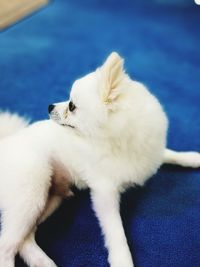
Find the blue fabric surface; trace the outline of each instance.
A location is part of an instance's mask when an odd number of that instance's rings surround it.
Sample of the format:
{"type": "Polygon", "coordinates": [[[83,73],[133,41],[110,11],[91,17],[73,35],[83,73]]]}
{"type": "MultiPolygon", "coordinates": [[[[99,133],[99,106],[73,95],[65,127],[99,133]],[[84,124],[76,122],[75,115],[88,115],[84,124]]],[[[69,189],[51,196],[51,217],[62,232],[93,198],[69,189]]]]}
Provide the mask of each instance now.
{"type": "MultiPolygon", "coordinates": [[[[200,112],[199,108],[200,96],[200,7],[194,4],[192,0],[152,1],[76,0],[59,0],[53,2],[46,8],[15,25],[0,34],[0,107],[31,117],[33,121],[47,118],[47,106],[51,103],[64,100],[68,95],[72,82],[77,78],[95,69],[111,51],[116,50],[126,58],[126,70],[134,78],[144,82],[159,99],[163,103],[170,120],[169,139],[169,147],[180,150],[200,150],[200,112]]],[[[178,167],[164,166],[144,187],[129,190],[122,198],[122,216],[125,229],[136,267],[200,267],[200,170],[183,169],[178,167]]],[[[46,222],[40,226],[37,235],[37,242],[56,263],[60,267],[107,267],[107,252],[103,245],[103,240],[99,226],[92,209],[88,191],[77,193],[75,198],[64,202],[60,209],[46,222]]],[[[24,266],[21,260],[17,259],[17,266],[24,266]]]]}

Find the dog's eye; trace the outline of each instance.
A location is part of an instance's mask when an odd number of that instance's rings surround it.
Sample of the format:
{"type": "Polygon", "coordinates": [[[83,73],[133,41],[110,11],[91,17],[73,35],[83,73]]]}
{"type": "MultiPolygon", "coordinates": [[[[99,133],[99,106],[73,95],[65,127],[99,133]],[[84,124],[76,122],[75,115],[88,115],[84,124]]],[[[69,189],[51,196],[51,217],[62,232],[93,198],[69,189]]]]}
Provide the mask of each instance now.
{"type": "Polygon", "coordinates": [[[76,108],[75,104],[71,101],[69,103],[69,109],[72,113],[76,108]]]}

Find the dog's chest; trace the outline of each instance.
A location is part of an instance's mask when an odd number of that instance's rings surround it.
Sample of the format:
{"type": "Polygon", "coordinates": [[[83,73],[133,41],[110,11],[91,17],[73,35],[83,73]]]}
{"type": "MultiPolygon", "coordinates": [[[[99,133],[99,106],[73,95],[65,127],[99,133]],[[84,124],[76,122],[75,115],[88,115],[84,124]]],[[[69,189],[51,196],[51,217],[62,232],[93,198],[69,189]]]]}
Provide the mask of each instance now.
{"type": "Polygon", "coordinates": [[[100,177],[115,181],[121,183],[126,182],[130,180],[130,177],[133,177],[134,173],[134,168],[132,160],[128,155],[120,154],[117,155],[103,149],[95,150],[94,148],[92,152],[91,150],[91,154],[86,156],[82,161],[82,167],[86,170],[82,172],[82,176],[83,180],[86,180],[86,182],[91,179],[95,181],[95,177],[99,177],[96,179],[101,179],[100,177]]]}

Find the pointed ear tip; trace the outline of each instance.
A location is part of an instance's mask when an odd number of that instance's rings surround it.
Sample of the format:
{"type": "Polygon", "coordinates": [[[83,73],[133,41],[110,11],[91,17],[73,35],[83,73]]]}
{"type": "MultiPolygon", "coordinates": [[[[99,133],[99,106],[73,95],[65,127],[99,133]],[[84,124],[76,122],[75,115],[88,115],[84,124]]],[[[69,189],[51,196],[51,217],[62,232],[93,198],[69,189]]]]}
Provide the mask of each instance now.
{"type": "Polygon", "coordinates": [[[112,52],[108,57],[106,61],[107,62],[117,62],[121,64],[122,66],[124,63],[124,59],[116,52],[112,52]]]}
{"type": "Polygon", "coordinates": [[[113,51],[112,53],[111,51],[110,57],[117,58],[122,60],[122,58],[117,52],[113,51]]]}
{"type": "Polygon", "coordinates": [[[107,58],[103,65],[104,69],[106,66],[106,70],[107,68],[111,68],[115,65],[121,66],[123,68],[124,63],[124,59],[121,57],[120,56],[117,52],[112,52],[107,58]]]}

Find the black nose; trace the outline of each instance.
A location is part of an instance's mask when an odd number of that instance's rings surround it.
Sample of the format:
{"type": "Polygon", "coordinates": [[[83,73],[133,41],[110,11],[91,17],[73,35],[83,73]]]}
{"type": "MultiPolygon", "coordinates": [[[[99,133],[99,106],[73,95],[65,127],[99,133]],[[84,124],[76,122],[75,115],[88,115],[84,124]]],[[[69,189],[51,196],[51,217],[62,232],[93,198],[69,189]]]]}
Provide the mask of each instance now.
{"type": "Polygon", "coordinates": [[[56,105],[50,104],[48,108],[48,112],[51,113],[52,109],[53,110],[55,106],[56,105]]]}

